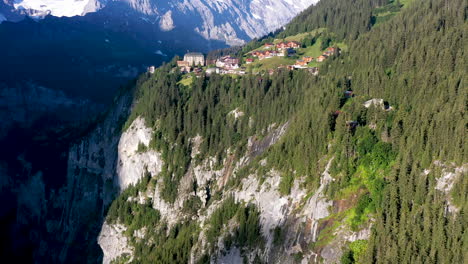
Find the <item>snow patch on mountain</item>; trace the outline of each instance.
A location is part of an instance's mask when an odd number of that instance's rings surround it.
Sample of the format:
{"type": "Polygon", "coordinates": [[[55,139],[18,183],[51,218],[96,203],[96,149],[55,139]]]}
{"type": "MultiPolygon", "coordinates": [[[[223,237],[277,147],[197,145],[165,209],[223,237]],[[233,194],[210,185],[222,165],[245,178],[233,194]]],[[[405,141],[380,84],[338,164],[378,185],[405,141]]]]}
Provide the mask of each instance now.
{"type": "Polygon", "coordinates": [[[167,54],[164,53],[160,50],[158,50],[154,53],[161,56],[167,57],[167,54]]]}
{"type": "Polygon", "coordinates": [[[173,19],[172,18],[172,11],[168,11],[162,16],[159,25],[161,30],[164,31],[170,31],[175,28],[173,19]]]}
{"type": "Polygon", "coordinates": [[[61,17],[70,17],[79,15],[83,15],[89,12],[94,12],[98,10],[100,6],[99,2],[96,0],[18,0],[20,1],[15,1],[14,5],[15,9],[20,10],[34,10],[37,16],[44,16],[50,14],[54,16],[61,17]]]}

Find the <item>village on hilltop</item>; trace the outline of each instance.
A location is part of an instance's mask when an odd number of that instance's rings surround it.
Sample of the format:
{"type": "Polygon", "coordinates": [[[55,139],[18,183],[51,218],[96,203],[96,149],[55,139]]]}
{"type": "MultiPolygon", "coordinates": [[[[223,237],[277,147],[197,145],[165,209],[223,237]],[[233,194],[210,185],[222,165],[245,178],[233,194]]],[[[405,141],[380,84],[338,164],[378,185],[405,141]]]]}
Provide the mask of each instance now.
{"type": "MultiPolygon", "coordinates": [[[[315,57],[309,56],[311,52],[306,52],[312,47],[295,40],[283,41],[274,41],[278,43],[265,43],[260,47],[245,54],[239,58],[234,57],[230,55],[224,56],[220,56],[214,59],[207,61],[203,53],[195,52],[190,52],[184,55],[183,60],[177,61],[177,66],[181,73],[188,74],[192,74],[196,76],[200,76],[204,73],[208,76],[215,74],[245,75],[247,72],[258,73],[265,72],[271,75],[281,69],[292,70],[296,70],[300,69],[309,71],[313,75],[319,75],[319,64],[325,61],[331,56],[341,53],[341,49],[337,46],[323,47],[324,49],[318,57],[320,50],[317,46],[316,51],[312,52],[315,57]],[[275,61],[272,58],[277,58],[274,64],[268,64],[269,60],[275,61]]],[[[154,67],[149,67],[147,72],[154,73],[154,67]]]]}

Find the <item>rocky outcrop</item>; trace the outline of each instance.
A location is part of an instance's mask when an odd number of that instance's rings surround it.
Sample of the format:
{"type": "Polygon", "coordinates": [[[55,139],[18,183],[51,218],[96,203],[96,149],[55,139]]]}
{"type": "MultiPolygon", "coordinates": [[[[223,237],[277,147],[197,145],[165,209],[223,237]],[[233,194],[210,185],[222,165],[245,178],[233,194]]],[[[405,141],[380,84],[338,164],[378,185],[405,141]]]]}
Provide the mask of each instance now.
{"type": "Polygon", "coordinates": [[[393,110],[393,107],[392,107],[382,99],[378,99],[374,98],[374,99],[369,100],[365,102],[364,102],[363,106],[367,108],[369,108],[372,106],[382,108],[380,109],[388,111],[393,110]]]}
{"type": "Polygon", "coordinates": [[[118,185],[121,190],[123,190],[131,184],[136,184],[146,171],[154,175],[158,175],[161,171],[163,162],[160,153],[148,149],[153,133],[152,129],[146,127],[144,119],[139,117],[140,118],[135,119],[128,129],[121,136],[118,146],[118,158],[117,173],[118,185]]]}
{"type": "Polygon", "coordinates": [[[127,237],[122,233],[126,230],[125,226],[117,224],[118,225],[110,225],[105,222],[102,227],[101,232],[98,239],[98,243],[102,249],[104,254],[103,260],[102,264],[109,264],[113,260],[125,254],[132,254],[133,250],[128,244],[127,237]]]}
{"type": "MultiPolygon", "coordinates": [[[[460,209],[452,202],[451,192],[457,180],[461,177],[466,177],[466,173],[468,172],[468,164],[464,164],[461,166],[457,167],[453,164],[448,165],[443,163],[439,161],[434,162],[434,164],[437,168],[442,169],[442,175],[437,179],[437,183],[435,187],[438,191],[442,192],[446,197],[447,204],[446,205],[446,212],[454,213],[458,213],[460,209]]],[[[427,175],[432,171],[426,170],[424,173],[427,175]]]]}
{"type": "Polygon", "coordinates": [[[333,158],[328,163],[325,170],[322,175],[320,182],[320,186],[314,194],[308,201],[303,211],[306,219],[312,221],[311,230],[311,242],[315,242],[317,240],[318,230],[318,220],[327,217],[329,214],[328,208],[333,204],[325,195],[325,189],[332,180],[329,171],[333,158]]]}

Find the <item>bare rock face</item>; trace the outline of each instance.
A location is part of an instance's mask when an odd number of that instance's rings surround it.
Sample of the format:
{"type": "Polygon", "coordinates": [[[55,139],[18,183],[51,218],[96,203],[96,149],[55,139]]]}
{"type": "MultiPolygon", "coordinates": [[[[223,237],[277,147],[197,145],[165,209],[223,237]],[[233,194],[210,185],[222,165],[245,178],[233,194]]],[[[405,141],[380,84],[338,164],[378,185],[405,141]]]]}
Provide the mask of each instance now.
{"type": "Polygon", "coordinates": [[[152,150],[139,151],[139,147],[148,148],[153,133],[152,129],[146,127],[144,119],[138,117],[127,130],[121,136],[118,146],[118,163],[117,167],[118,183],[121,190],[123,190],[131,184],[136,184],[146,171],[155,176],[161,172],[163,162],[160,154],[152,150]]]}
{"type": "Polygon", "coordinates": [[[103,264],[107,264],[111,263],[111,261],[116,259],[116,258],[125,254],[131,254],[133,250],[128,244],[127,237],[122,233],[126,230],[125,226],[119,225],[111,225],[104,223],[100,234],[98,239],[98,243],[102,249],[104,254],[103,264]]]}
{"type": "MultiPolygon", "coordinates": [[[[436,190],[442,192],[446,197],[447,203],[446,208],[446,212],[453,213],[457,213],[461,210],[453,202],[450,194],[457,180],[461,177],[466,177],[466,173],[468,172],[468,164],[464,164],[460,167],[456,167],[452,164],[445,164],[439,161],[435,161],[434,165],[442,169],[442,174],[437,180],[437,185],[435,186],[436,190]]],[[[430,169],[424,172],[429,175],[430,169]]]]}

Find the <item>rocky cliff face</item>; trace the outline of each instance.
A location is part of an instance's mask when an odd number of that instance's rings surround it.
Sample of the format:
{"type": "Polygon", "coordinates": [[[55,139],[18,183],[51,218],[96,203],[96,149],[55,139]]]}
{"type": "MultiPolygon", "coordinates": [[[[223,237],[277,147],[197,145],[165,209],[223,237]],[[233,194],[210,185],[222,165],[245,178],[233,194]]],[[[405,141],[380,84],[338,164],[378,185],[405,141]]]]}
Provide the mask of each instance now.
{"type": "MultiPolygon", "coordinates": [[[[279,190],[281,179],[280,174],[272,169],[262,181],[257,174],[248,175],[238,186],[227,186],[230,177],[279,140],[287,130],[288,124],[280,125],[272,125],[267,136],[260,140],[250,139],[246,155],[239,159],[227,156],[222,168],[214,168],[214,159],[207,158],[197,165],[194,161],[189,167],[188,171],[181,181],[175,203],[171,204],[161,199],[160,179],[153,190],[141,192],[128,198],[142,204],[151,201],[152,207],[160,213],[163,222],[173,226],[187,217],[184,211],[184,202],[194,197],[198,197],[204,206],[191,220],[201,227],[201,232],[192,250],[189,263],[196,263],[202,255],[207,254],[210,245],[206,243],[205,232],[209,226],[208,222],[213,212],[219,208],[225,199],[232,196],[240,204],[255,204],[260,213],[261,234],[265,242],[263,246],[248,253],[237,247],[225,248],[224,239],[229,233],[229,227],[236,223],[228,224],[218,239],[217,253],[211,256],[211,263],[238,263],[244,258],[250,263],[254,261],[255,256],[260,256],[262,260],[268,263],[294,263],[300,253],[302,263],[314,263],[320,256],[327,263],[334,263],[340,259],[343,244],[347,241],[353,241],[357,239],[367,239],[369,233],[368,229],[355,233],[343,226],[336,234],[334,242],[316,252],[306,246],[319,240],[319,234],[327,225],[325,219],[334,211],[345,210],[345,207],[339,209],[333,200],[328,199],[325,191],[328,185],[333,179],[329,173],[333,158],[326,161],[319,188],[310,196],[302,186],[302,180],[296,181],[289,195],[282,195],[279,190]],[[275,239],[274,229],[282,229],[285,235],[279,244],[275,239]],[[221,199],[211,203],[207,203],[210,197],[222,193],[221,199]]],[[[119,180],[121,188],[125,188],[130,183],[135,183],[143,173],[142,168],[146,167],[152,178],[158,179],[162,162],[159,153],[149,149],[137,154],[138,145],[148,146],[152,133],[146,126],[143,119],[137,118],[122,136],[119,145],[118,165],[115,177],[119,180]]],[[[104,263],[109,263],[114,260],[132,260],[134,252],[129,240],[144,239],[148,229],[137,230],[129,238],[125,226],[104,222],[98,240],[104,254],[104,263]]],[[[192,157],[197,154],[200,143],[204,139],[199,136],[193,139],[192,157]]],[[[266,160],[261,160],[258,166],[265,166],[266,160]]]]}
{"type": "Polygon", "coordinates": [[[96,242],[92,243],[101,225],[106,206],[111,202],[120,188],[118,180],[115,176],[118,164],[119,143],[121,139],[121,127],[129,113],[132,100],[131,92],[127,92],[117,100],[103,122],[99,123],[91,133],[70,149],[69,153],[66,186],[57,192],[57,198],[50,200],[54,203],[52,207],[61,210],[60,218],[47,221],[48,232],[59,235],[58,241],[64,241],[58,260],[63,262],[79,256],[79,247],[73,246],[82,243],[93,250],[95,255],[91,254],[88,258],[87,262],[94,262],[92,258],[98,258],[100,254],[96,246],[96,242]]]}
{"type": "MultiPolygon", "coordinates": [[[[6,163],[0,162],[0,175],[1,179],[0,190],[3,198],[14,207],[8,206],[2,208],[2,221],[6,221],[5,214],[14,214],[11,221],[5,225],[12,237],[11,250],[12,257],[19,253],[19,261],[42,263],[99,263],[103,253],[98,246],[96,239],[101,228],[106,208],[121,188],[132,179],[132,175],[126,175],[126,183],[120,183],[116,173],[119,161],[118,154],[121,148],[121,128],[128,116],[133,98],[132,91],[127,91],[115,101],[113,106],[104,119],[100,121],[82,138],[71,146],[67,154],[60,149],[56,152],[50,145],[42,148],[31,147],[24,150],[17,144],[13,147],[25,152],[15,157],[13,152],[13,160],[6,163]],[[37,167],[41,161],[39,155],[45,156],[43,160],[52,163],[37,167]],[[32,156],[31,151],[38,151],[37,156],[32,156]],[[14,162],[15,158],[19,160],[19,166],[14,162]],[[61,173],[62,177],[52,178],[61,173]],[[68,156],[67,160],[59,159],[68,156]],[[83,252],[87,252],[87,256],[83,256],[83,252]]],[[[74,106],[73,102],[63,95],[37,88],[28,96],[38,96],[36,103],[29,105],[33,113],[35,109],[61,107],[69,103],[74,106]],[[42,100],[51,99],[55,99],[56,105],[41,105],[42,100]]],[[[62,139],[57,137],[53,141],[60,146],[62,139]]],[[[50,144],[50,141],[44,140],[37,144],[50,144]]],[[[24,117],[18,112],[17,121],[24,117]]],[[[40,134],[36,136],[46,137],[40,134]]],[[[16,94],[12,93],[9,98],[16,94]]]]}

